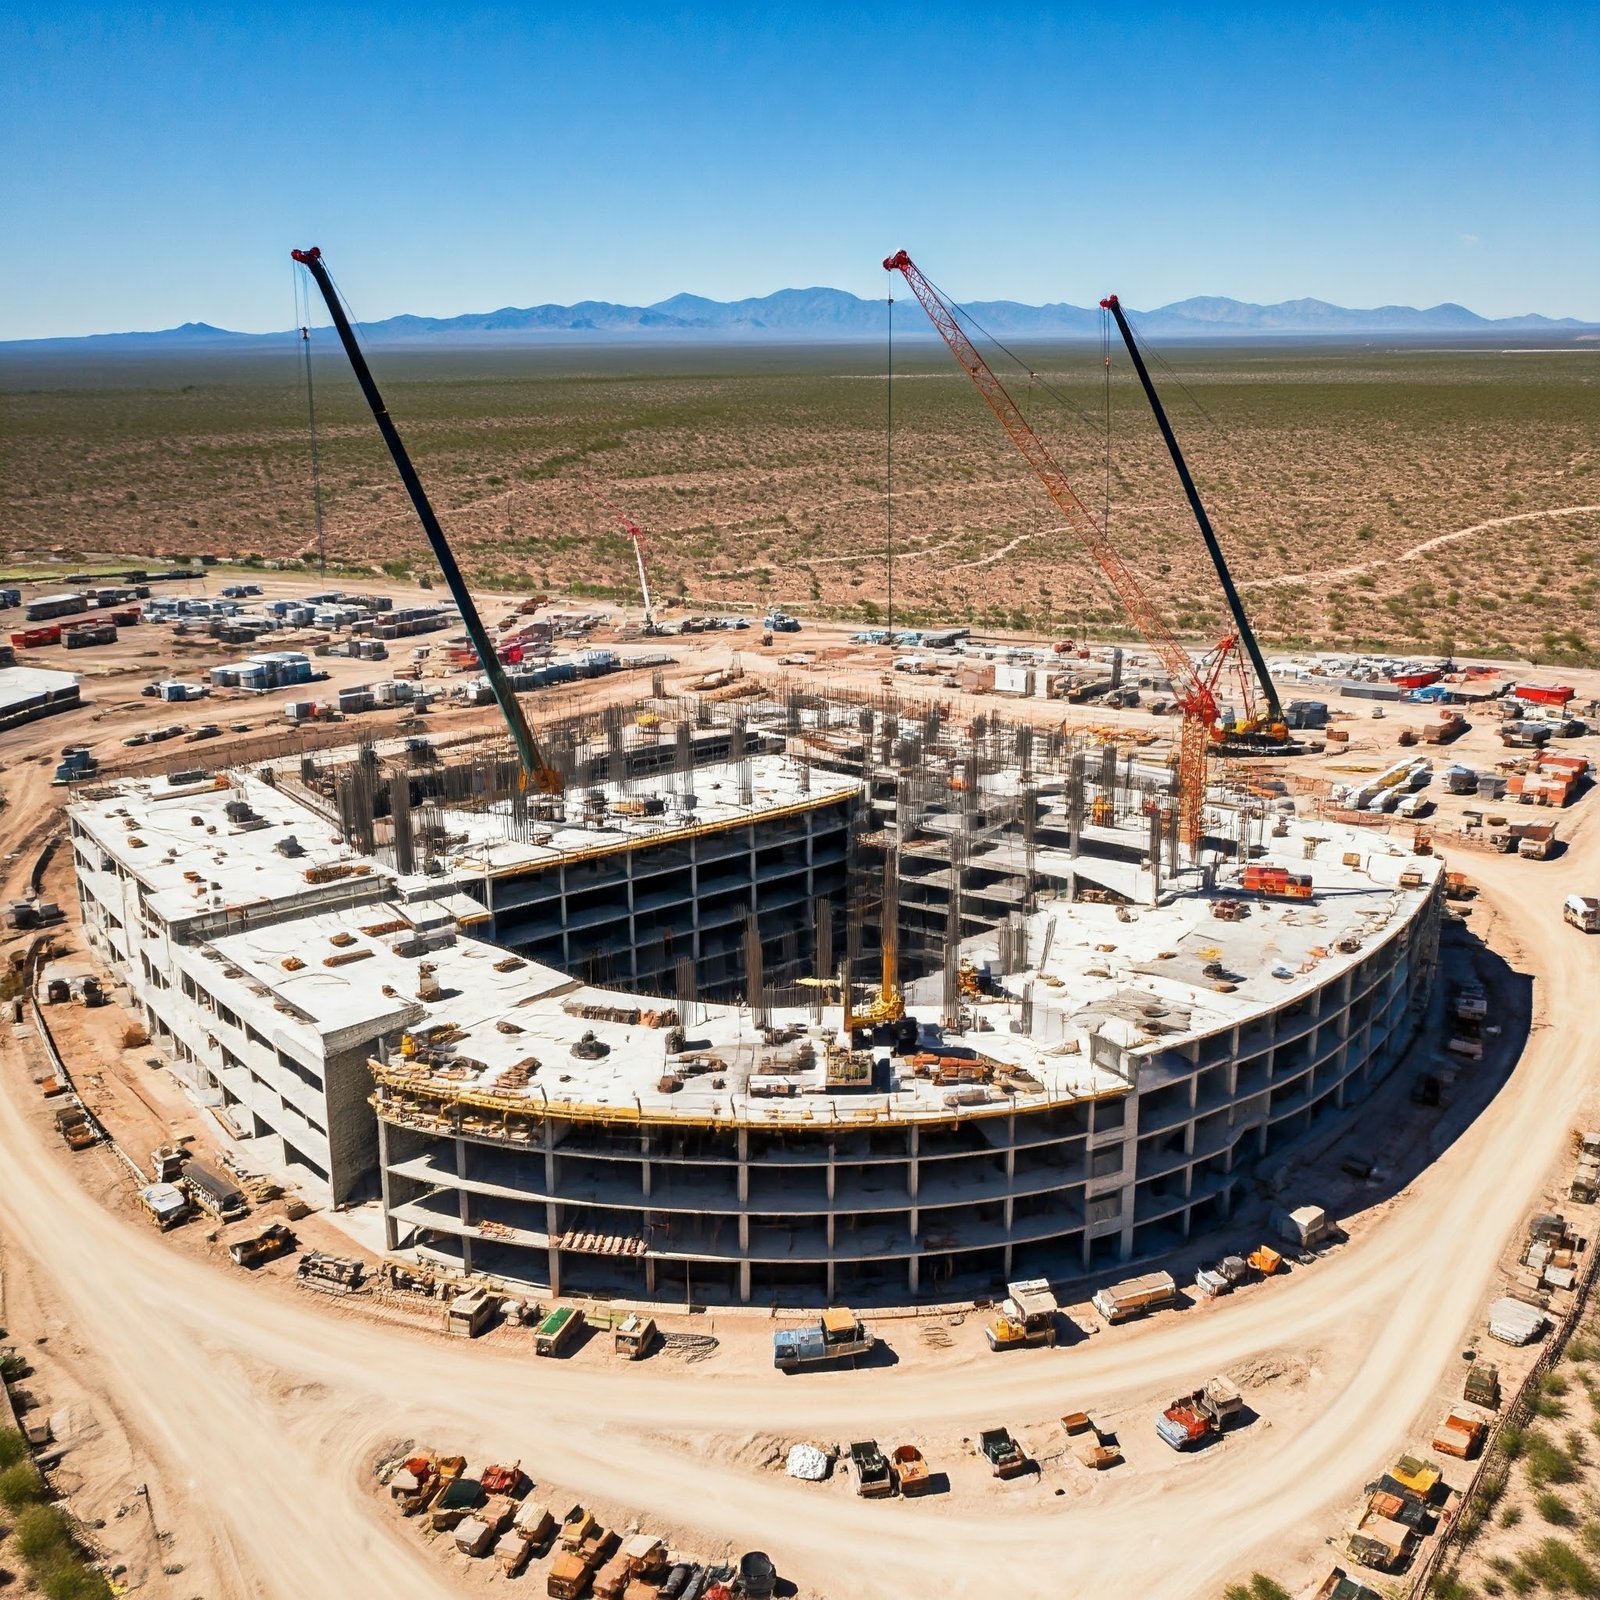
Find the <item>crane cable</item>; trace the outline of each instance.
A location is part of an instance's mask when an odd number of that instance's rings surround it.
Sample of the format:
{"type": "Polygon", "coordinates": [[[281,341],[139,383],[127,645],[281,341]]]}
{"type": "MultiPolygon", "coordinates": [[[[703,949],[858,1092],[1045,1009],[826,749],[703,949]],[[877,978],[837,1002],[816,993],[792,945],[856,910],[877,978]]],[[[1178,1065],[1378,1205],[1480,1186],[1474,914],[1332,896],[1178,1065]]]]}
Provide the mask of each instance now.
{"type": "Polygon", "coordinates": [[[320,575],[325,577],[327,569],[323,502],[321,490],[310,334],[311,311],[309,293],[302,273],[294,269],[295,315],[303,356],[304,383],[307,401],[311,475],[314,518],[320,575]]]}
{"type": "Polygon", "coordinates": [[[893,320],[892,311],[894,300],[891,286],[887,300],[886,397],[886,622],[889,645],[892,653],[894,643],[893,622],[893,438],[894,416],[892,400],[893,370],[893,320]]]}

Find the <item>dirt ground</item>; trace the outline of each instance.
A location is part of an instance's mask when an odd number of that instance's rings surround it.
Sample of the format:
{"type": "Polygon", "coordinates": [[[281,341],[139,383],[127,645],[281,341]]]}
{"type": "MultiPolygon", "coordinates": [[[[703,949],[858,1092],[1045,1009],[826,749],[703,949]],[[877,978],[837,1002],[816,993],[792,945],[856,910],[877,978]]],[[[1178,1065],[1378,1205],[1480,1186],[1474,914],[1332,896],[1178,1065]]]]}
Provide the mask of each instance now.
{"type": "MultiPolygon", "coordinates": [[[[0,1233],[9,1337],[34,1359],[39,1410],[69,1412],[61,1461],[72,1506],[152,1596],[262,1599],[378,1590],[428,1599],[505,1581],[421,1537],[388,1507],[372,1466],[406,1440],[483,1460],[518,1460],[550,1499],[580,1500],[701,1556],[763,1547],[804,1595],[849,1600],[1003,1578],[1019,1598],[1091,1587],[1103,1597],[1205,1596],[1258,1568],[1293,1586],[1321,1576],[1361,1489],[1402,1449],[1424,1443],[1461,1379],[1461,1350],[1508,1271],[1530,1210],[1559,1208],[1573,1128],[1600,1120],[1600,1040],[1582,1026],[1600,977],[1600,946],[1560,922],[1562,896],[1600,883],[1600,832],[1592,793],[1561,817],[1564,854],[1544,863],[1451,846],[1451,856],[1482,888],[1468,922],[1486,948],[1451,945],[1452,970],[1482,967],[1532,1008],[1525,1050],[1463,1074],[1458,1106],[1430,1120],[1409,1113],[1403,1071],[1303,1161],[1379,1139],[1380,1166],[1408,1175],[1399,1193],[1350,1185],[1333,1204],[1351,1238],[1319,1260],[1218,1302],[1000,1358],[985,1349],[978,1314],[876,1320],[890,1353],[872,1368],[781,1377],[770,1370],[769,1322],[760,1314],[663,1317],[664,1328],[715,1335],[716,1353],[692,1364],[665,1354],[625,1367],[598,1335],[568,1361],[535,1361],[527,1333],[505,1328],[472,1346],[438,1336],[436,1305],[332,1303],[294,1288],[289,1263],[245,1274],[197,1224],[158,1236],[133,1211],[126,1176],[106,1149],[73,1157],[50,1131],[33,1040],[0,1038],[0,1233]],[[949,1488],[923,1502],[862,1502],[844,1476],[814,1486],[789,1480],[774,1464],[796,1440],[840,1446],[860,1437],[919,1445],[949,1488]],[[1176,1456],[1153,1435],[1153,1412],[1218,1370],[1236,1376],[1256,1418],[1197,1455],[1176,1456]],[[1097,1477],[1068,1457],[1058,1417],[1080,1408],[1117,1433],[1127,1463],[1097,1477]],[[1019,1434],[1041,1470],[1011,1484],[991,1480],[970,1442],[999,1423],[1019,1434]]],[[[111,680],[85,682],[95,704],[9,735],[0,828],[5,895],[19,893],[54,801],[49,764],[60,747],[171,718],[111,680]]],[[[50,1010],[91,1100],[137,1149],[187,1132],[205,1147],[218,1134],[138,1048],[122,1050],[115,1011],[50,1010]]],[[[1348,748],[1309,763],[1329,777],[1394,759],[1398,730],[1422,714],[1361,710],[1348,748]]],[[[668,673],[669,684],[731,655],[736,636],[718,635],[668,673]]],[[[1484,721],[1447,754],[1480,766],[1503,754],[1484,721]]],[[[859,651],[836,662],[839,677],[876,684],[885,654],[859,651]]],[[[304,1239],[350,1253],[350,1239],[332,1219],[296,1224],[304,1239]]],[[[58,853],[46,890],[70,906],[70,861],[58,853]]],[[[591,692],[638,697],[638,677],[603,680],[591,692]]],[[[1033,701],[1004,709],[1059,722],[1063,708],[1033,701]]],[[[199,747],[209,763],[257,733],[199,747]]],[[[581,702],[554,696],[531,704],[556,716],[581,702]]],[[[1463,803],[1441,798],[1441,836],[1463,803]]],[[[248,712],[264,728],[271,702],[248,712]]]]}

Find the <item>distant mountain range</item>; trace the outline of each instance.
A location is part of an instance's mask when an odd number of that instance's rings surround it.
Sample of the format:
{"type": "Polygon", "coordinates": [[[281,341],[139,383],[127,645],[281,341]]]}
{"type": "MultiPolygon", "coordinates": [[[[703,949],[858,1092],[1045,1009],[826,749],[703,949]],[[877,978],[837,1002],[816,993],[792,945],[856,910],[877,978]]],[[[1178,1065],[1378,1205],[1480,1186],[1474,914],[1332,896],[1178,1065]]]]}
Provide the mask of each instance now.
{"type": "MultiPolygon", "coordinates": [[[[683,293],[643,308],[600,301],[515,308],[443,318],[402,315],[360,326],[364,341],[389,345],[480,346],[667,338],[782,342],[884,338],[887,304],[831,288],[783,289],[767,296],[726,302],[683,293]]],[[[1261,306],[1224,297],[1193,297],[1148,311],[1130,313],[1142,333],[1163,338],[1315,336],[1326,337],[1576,331],[1600,326],[1536,314],[1489,320],[1453,302],[1422,309],[1396,305],[1354,310],[1311,298],[1261,306]]],[[[142,352],[247,349],[283,343],[293,333],[245,334],[194,322],[161,331],[0,342],[1,352],[142,352]]],[[[967,303],[961,308],[986,331],[997,336],[1068,339],[1097,335],[1100,327],[1100,310],[1058,302],[1037,306],[1004,300],[967,303]]],[[[919,309],[903,292],[894,331],[911,338],[934,336],[919,309]]]]}

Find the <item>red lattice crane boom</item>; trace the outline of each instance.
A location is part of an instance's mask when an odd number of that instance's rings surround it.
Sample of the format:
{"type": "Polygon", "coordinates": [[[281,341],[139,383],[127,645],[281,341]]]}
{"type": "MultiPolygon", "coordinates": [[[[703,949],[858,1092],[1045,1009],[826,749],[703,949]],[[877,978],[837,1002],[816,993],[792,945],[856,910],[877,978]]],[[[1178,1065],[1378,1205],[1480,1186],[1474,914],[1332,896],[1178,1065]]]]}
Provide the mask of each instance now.
{"type": "Polygon", "coordinates": [[[1102,527],[1085,507],[1044,444],[959,323],[953,307],[927,279],[903,249],[882,262],[887,271],[900,271],[932,322],[1100,568],[1134,626],[1157,655],[1172,682],[1175,699],[1182,712],[1179,766],[1180,817],[1183,836],[1191,851],[1199,845],[1205,790],[1205,766],[1208,743],[1222,737],[1214,686],[1234,639],[1224,640],[1202,669],[1174,636],[1102,527]]]}

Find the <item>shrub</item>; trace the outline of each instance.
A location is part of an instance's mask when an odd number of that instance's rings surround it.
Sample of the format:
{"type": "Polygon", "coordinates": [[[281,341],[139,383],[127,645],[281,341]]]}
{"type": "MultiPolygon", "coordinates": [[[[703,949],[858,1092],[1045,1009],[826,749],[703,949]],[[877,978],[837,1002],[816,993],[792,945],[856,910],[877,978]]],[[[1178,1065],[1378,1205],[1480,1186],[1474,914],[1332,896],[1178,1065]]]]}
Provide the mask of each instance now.
{"type": "Polygon", "coordinates": [[[36,1570],[44,1570],[70,1557],[71,1547],[70,1529],[65,1516],[56,1506],[35,1504],[22,1511],[18,1518],[15,1533],[16,1548],[26,1562],[36,1570]]]}
{"type": "Polygon", "coordinates": [[[1508,1504],[1503,1510],[1499,1519],[1501,1526],[1508,1529],[1517,1526],[1522,1516],[1522,1508],[1514,1504],[1508,1504]]]}
{"type": "Polygon", "coordinates": [[[48,1600],[110,1600],[113,1592],[109,1583],[103,1574],[75,1558],[47,1570],[39,1586],[48,1600]]]}
{"type": "Polygon", "coordinates": [[[43,1485],[32,1463],[27,1461],[18,1461],[0,1473],[0,1504],[14,1512],[39,1502],[43,1497],[43,1485]]]}
{"type": "Polygon", "coordinates": [[[1571,1458],[1552,1440],[1541,1433],[1532,1433],[1528,1438],[1525,1459],[1525,1466],[1529,1482],[1536,1488],[1570,1483],[1577,1477],[1578,1468],[1571,1458]]]}
{"type": "Polygon", "coordinates": [[[1535,1583],[1541,1583],[1555,1594],[1569,1593],[1582,1597],[1600,1596],[1600,1575],[1563,1539],[1548,1536],[1537,1546],[1523,1554],[1520,1566],[1521,1574],[1535,1583]]]}
{"type": "Polygon", "coordinates": [[[1556,1526],[1571,1527],[1578,1519],[1567,1501],[1555,1493],[1547,1491],[1537,1496],[1535,1505],[1542,1519],[1556,1526]]]}
{"type": "Polygon", "coordinates": [[[0,1430],[0,1470],[7,1469],[28,1458],[28,1451],[24,1438],[19,1431],[9,1430],[0,1430]]]}

